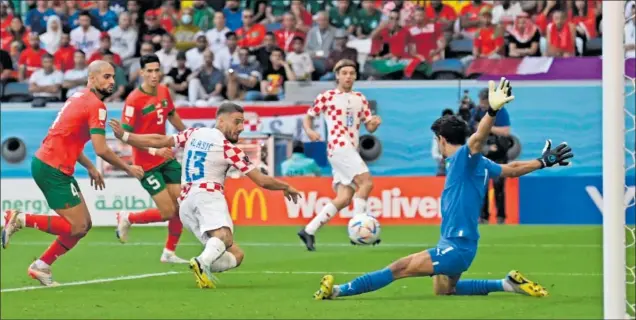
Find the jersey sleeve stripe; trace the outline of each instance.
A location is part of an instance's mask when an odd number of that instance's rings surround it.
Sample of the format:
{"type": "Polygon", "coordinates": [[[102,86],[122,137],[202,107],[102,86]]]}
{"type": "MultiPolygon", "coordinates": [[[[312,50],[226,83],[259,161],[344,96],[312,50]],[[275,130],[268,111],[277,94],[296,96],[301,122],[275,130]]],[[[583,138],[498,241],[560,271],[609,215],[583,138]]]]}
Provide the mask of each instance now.
{"type": "Polygon", "coordinates": [[[105,135],[105,129],[101,128],[91,128],[90,130],[90,134],[98,134],[105,135]]]}
{"type": "Polygon", "coordinates": [[[122,128],[127,131],[129,132],[133,132],[134,128],[133,130],[133,127],[127,124],[122,124],[122,128]]]}

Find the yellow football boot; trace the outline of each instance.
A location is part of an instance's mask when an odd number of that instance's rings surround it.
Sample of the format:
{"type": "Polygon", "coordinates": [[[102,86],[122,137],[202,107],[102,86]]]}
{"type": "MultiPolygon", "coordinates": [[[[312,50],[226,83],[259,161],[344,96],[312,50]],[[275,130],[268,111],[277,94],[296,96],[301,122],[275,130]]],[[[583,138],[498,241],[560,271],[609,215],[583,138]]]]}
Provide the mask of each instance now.
{"type": "Polygon", "coordinates": [[[204,270],[204,269],[196,258],[192,258],[189,262],[191,269],[194,275],[196,284],[200,288],[216,288],[215,282],[216,278],[204,270]]]}
{"type": "Polygon", "coordinates": [[[334,284],[334,277],[331,275],[325,275],[321,280],[320,284],[320,288],[319,290],[315,292],[314,297],[315,300],[322,300],[331,299],[332,297],[333,290],[334,284]]]}
{"type": "Polygon", "coordinates": [[[516,292],[522,294],[535,297],[544,297],[549,295],[548,291],[544,287],[539,284],[532,281],[523,276],[519,271],[515,270],[509,272],[506,278],[513,287],[516,292]]]}

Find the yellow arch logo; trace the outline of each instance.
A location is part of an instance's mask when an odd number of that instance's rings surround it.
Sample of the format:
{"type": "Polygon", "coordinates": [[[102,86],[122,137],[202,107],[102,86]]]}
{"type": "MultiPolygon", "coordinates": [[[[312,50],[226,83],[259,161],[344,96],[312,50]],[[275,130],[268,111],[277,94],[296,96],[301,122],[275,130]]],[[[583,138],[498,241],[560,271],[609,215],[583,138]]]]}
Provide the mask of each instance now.
{"type": "Polygon", "coordinates": [[[240,199],[244,198],[246,217],[248,219],[252,219],[253,215],[254,205],[256,198],[258,196],[261,213],[261,221],[267,221],[267,208],[264,194],[261,190],[257,188],[253,189],[249,192],[242,188],[235,193],[232,203],[231,216],[233,221],[237,220],[238,216],[238,211],[240,199]]]}

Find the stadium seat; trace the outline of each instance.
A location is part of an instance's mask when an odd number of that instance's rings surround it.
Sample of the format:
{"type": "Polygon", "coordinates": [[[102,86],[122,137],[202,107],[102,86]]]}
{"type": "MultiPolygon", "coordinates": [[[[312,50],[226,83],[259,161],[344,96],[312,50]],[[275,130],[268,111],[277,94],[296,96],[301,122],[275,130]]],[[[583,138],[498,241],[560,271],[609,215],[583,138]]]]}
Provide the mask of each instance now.
{"type": "Polygon", "coordinates": [[[449,58],[451,57],[455,58],[456,57],[461,57],[473,54],[472,53],[473,45],[473,41],[469,39],[458,39],[456,40],[452,40],[449,45],[449,58]]]}
{"type": "Polygon", "coordinates": [[[463,65],[460,60],[456,59],[445,59],[434,62],[431,66],[432,78],[438,80],[452,80],[459,79],[463,78],[464,74],[464,69],[463,65]]]}
{"type": "Polygon", "coordinates": [[[28,83],[11,82],[13,83],[7,83],[4,88],[2,98],[3,101],[12,102],[27,102],[32,100],[32,97],[28,90],[28,83]]]}
{"type": "Polygon", "coordinates": [[[587,56],[600,56],[602,53],[602,37],[598,37],[588,40],[585,47],[584,55],[587,56]]]}

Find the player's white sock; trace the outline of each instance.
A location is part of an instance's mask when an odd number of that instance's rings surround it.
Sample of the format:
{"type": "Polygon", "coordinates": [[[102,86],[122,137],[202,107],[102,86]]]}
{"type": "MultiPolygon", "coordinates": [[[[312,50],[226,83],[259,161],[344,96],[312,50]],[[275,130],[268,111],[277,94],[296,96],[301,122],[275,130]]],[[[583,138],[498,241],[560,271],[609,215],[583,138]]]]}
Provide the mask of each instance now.
{"type": "Polygon", "coordinates": [[[210,265],[210,271],[213,272],[222,272],[236,267],[237,265],[237,261],[235,256],[231,253],[227,251],[226,251],[215,261],[210,265]]]}
{"type": "Polygon", "coordinates": [[[312,219],[310,223],[305,227],[305,231],[310,235],[314,235],[319,228],[323,225],[327,223],[339,210],[334,206],[332,202],[330,202],[326,205],[325,205],[318,215],[312,219]]]}
{"type": "Polygon", "coordinates": [[[205,247],[203,251],[197,258],[199,262],[206,266],[209,266],[221,256],[225,251],[226,247],[222,240],[215,237],[211,237],[206,243],[205,247]]]}
{"type": "Polygon", "coordinates": [[[357,197],[355,197],[353,198],[354,208],[354,215],[363,214],[365,214],[367,210],[367,201],[368,200],[357,197]]]}
{"type": "Polygon", "coordinates": [[[503,288],[505,292],[516,292],[513,285],[512,285],[508,279],[503,279],[503,288]]]}

